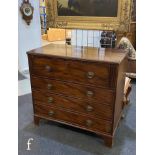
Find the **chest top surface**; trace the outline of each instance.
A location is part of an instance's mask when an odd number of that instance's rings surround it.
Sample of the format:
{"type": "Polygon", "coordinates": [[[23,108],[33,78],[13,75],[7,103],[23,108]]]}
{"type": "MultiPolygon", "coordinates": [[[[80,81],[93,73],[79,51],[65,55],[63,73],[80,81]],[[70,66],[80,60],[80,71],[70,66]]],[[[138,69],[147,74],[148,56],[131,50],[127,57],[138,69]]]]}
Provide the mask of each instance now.
{"type": "Polygon", "coordinates": [[[126,57],[127,53],[126,51],[120,49],[116,49],[108,48],[107,49],[103,48],[87,47],[78,46],[62,45],[51,44],[44,46],[40,48],[34,49],[28,52],[28,54],[39,55],[53,57],[59,57],[67,59],[75,59],[89,61],[97,61],[113,63],[119,63],[126,57]]]}

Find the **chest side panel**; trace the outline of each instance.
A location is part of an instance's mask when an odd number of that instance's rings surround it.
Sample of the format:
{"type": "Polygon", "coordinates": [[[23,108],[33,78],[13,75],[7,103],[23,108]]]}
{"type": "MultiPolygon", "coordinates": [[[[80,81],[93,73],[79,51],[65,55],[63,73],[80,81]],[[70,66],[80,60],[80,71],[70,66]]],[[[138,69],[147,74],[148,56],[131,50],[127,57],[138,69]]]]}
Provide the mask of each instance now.
{"type": "Polygon", "coordinates": [[[125,74],[127,70],[127,58],[123,58],[125,59],[119,64],[121,65],[118,65],[116,71],[117,69],[117,83],[116,92],[115,101],[114,114],[114,118],[113,131],[114,129],[114,132],[117,127],[119,121],[122,115],[123,107],[123,102],[124,92],[125,78],[125,74]]]}

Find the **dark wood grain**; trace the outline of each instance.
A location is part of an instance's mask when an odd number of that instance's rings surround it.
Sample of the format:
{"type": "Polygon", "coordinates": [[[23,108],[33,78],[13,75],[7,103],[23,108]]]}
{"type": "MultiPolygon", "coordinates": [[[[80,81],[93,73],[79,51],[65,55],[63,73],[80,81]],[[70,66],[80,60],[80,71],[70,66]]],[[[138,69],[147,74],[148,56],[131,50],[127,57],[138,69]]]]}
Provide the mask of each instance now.
{"type": "Polygon", "coordinates": [[[82,62],[86,62],[84,61],[91,62],[95,62],[99,63],[102,62],[110,64],[119,64],[124,58],[128,52],[125,51],[120,49],[109,48],[103,49],[105,48],[86,47],[82,46],[71,46],[52,44],[53,43],[49,44],[40,48],[34,49],[28,52],[28,54],[32,54],[30,55],[52,58],[59,58],[67,60],[78,60],[82,62]]]}
{"type": "Polygon", "coordinates": [[[29,64],[31,83],[32,93],[34,112],[34,123],[38,125],[40,119],[45,119],[54,121],[69,125],[93,132],[98,134],[102,136],[107,146],[112,147],[114,135],[121,116],[123,109],[123,99],[124,95],[123,92],[124,88],[125,76],[127,57],[127,52],[123,52],[123,50],[109,49],[105,50],[105,54],[101,56],[99,51],[94,48],[88,48],[88,49],[80,47],[77,52],[77,48],[70,46],[71,50],[67,51],[66,47],[61,45],[49,45],[43,48],[34,49],[28,53],[29,64]]]}
{"type": "Polygon", "coordinates": [[[88,115],[95,118],[96,117],[107,120],[112,120],[112,115],[113,117],[112,110],[113,112],[113,107],[107,105],[94,103],[77,99],[66,97],[65,97],[61,95],[50,94],[48,93],[37,91],[33,91],[34,101],[35,104],[45,105],[51,107],[55,107],[62,108],[65,110],[67,110],[72,111],[77,113],[82,114],[88,115]]]}
{"type": "Polygon", "coordinates": [[[117,79],[116,77],[117,81],[116,92],[115,104],[114,113],[114,118],[113,131],[114,133],[116,129],[120,119],[122,115],[123,109],[124,92],[125,78],[125,73],[127,69],[127,64],[128,62],[127,57],[126,60],[125,58],[117,68],[117,79]]]}
{"type": "Polygon", "coordinates": [[[53,93],[60,94],[67,96],[70,96],[74,98],[79,98],[84,100],[88,100],[89,103],[93,102],[97,102],[102,104],[106,104],[112,106],[114,105],[114,96],[115,92],[111,90],[105,89],[97,88],[90,86],[81,85],[69,82],[64,82],[57,80],[34,77],[33,75],[31,79],[32,83],[32,89],[37,90],[44,90],[49,93],[53,93]],[[90,90],[92,93],[94,93],[89,95],[90,90]]]}
{"type": "Polygon", "coordinates": [[[89,128],[87,129],[94,130],[100,132],[107,133],[111,133],[112,127],[112,126],[111,122],[98,119],[94,118],[91,118],[87,116],[78,115],[78,114],[65,111],[59,109],[59,110],[52,107],[52,108],[47,106],[39,105],[35,106],[34,107],[35,111],[35,115],[37,115],[51,119],[56,120],[58,120],[62,122],[66,122],[71,124],[74,125],[80,126],[84,128],[89,128]]]}
{"type": "Polygon", "coordinates": [[[103,136],[106,147],[107,146],[111,148],[113,145],[113,137],[108,136],[104,137],[106,136],[103,136]]]}
{"type": "Polygon", "coordinates": [[[34,116],[34,124],[37,126],[39,126],[40,118],[36,116],[34,116]]]}
{"type": "Polygon", "coordinates": [[[57,79],[65,81],[71,81],[73,82],[85,84],[86,83],[93,85],[95,84],[96,86],[105,87],[109,87],[109,74],[110,66],[107,64],[102,63],[100,64],[96,63],[82,62],[69,60],[67,61],[62,59],[56,58],[50,58],[38,57],[36,56],[33,60],[32,70],[32,74],[39,76],[44,76],[50,78],[57,79]],[[89,73],[93,73],[94,74],[91,79],[91,75],[89,78],[89,73]]]}

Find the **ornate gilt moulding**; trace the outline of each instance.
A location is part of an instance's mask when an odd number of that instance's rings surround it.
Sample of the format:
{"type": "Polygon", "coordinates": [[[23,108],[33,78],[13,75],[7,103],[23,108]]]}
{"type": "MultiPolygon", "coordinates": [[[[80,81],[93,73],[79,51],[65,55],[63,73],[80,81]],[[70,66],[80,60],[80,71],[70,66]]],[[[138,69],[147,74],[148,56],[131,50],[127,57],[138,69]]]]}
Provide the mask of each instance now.
{"type": "MultiPolygon", "coordinates": [[[[104,16],[100,17],[94,16],[59,16],[58,13],[58,0],[48,0],[48,5],[50,5],[51,6],[50,13],[49,13],[51,17],[49,17],[48,21],[49,27],[61,28],[76,29],[85,29],[104,30],[112,30],[124,32],[128,32],[130,24],[131,14],[131,6],[132,0],[116,0],[118,4],[117,7],[118,7],[117,11],[117,15],[114,17],[108,17],[104,16]]],[[[62,1],[60,0],[59,0],[60,2],[62,1]]],[[[108,0],[104,0],[106,1],[108,0]]]]}

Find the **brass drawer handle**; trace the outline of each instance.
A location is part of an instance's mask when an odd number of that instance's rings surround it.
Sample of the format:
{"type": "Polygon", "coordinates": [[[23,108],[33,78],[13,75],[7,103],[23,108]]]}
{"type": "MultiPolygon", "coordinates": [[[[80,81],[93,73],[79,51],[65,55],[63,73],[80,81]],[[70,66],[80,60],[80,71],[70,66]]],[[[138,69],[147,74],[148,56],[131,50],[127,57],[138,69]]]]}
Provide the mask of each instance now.
{"type": "Polygon", "coordinates": [[[50,72],[51,71],[51,67],[48,65],[45,66],[46,71],[50,72]]]}
{"type": "Polygon", "coordinates": [[[95,73],[93,72],[88,72],[87,74],[87,78],[90,79],[92,79],[94,77],[95,73]]]}
{"type": "Polygon", "coordinates": [[[53,111],[49,111],[48,115],[51,116],[52,116],[56,113],[53,111]]]}
{"type": "Polygon", "coordinates": [[[48,98],[48,103],[53,103],[54,99],[51,97],[48,98]]]}
{"type": "Polygon", "coordinates": [[[48,84],[47,86],[48,90],[51,90],[53,86],[52,84],[48,84]]]}
{"type": "Polygon", "coordinates": [[[93,91],[87,91],[87,95],[88,97],[92,97],[94,95],[93,91]]]}
{"type": "Polygon", "coordinates": [[[95,109],[91,106],[89,105],[86,107],[86,111],[89,112],[93,111],[95,109]]]}
{"type": "Polygon", "coordinates": [[[86,126],[88,127],[92,126],[93,122],[90,120],[86,120],[86,126]]]}

